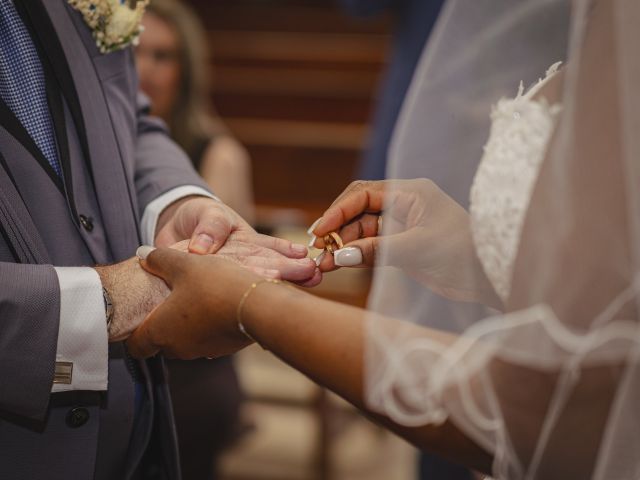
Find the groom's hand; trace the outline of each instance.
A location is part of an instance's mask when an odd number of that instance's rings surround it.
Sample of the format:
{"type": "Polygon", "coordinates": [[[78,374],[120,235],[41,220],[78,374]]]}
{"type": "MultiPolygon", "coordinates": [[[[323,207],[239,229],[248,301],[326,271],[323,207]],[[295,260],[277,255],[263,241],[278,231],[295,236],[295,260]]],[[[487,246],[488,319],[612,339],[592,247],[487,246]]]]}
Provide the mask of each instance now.
{"type": "MultiPolygon", "coordinates": [[[[287,280],[303,286],[314,286],[320,283],[322,276],[314,261],[309,258],[292,258],[290,254],[292,244],[287,240],[254,233],[236,231],[230,235],[227,241],[212,257],[228,260],[264,278],[287,280]]],[[[189,241],[186,240],[171,246],[171,250],[176,250],[189,254],[189,241]]],[[[188,257],[200,257],[192,254],[188,257]]],[[[141,247],[142,250],[150,247],[141,247]]]]}
{"type": "Polygon", "coordinates": [[[306,246],[259,234],[233,210],[221,202],[203,196],[191,196],[180,200],[166,208],[159,218],[155,242],[157,247],[170,247],[180,242],[183,249],[195,254],[221,254],[263,276],[288,280],[307,286],[313,286],[320,282],[321,274],[312,261],[306,258],[308,251],[306,246]],[[187,247],[181,242],[189,238],[187,247]]]}
{"type": "Polygon", "coordinates": [[[188,196],[177,201],[167,207],[160,215],[156,229],[155,245],[159,247],[169,247],[186,239],[190,239],[189,248],[190,253],[205,254],[212,254],[218,251],[225,243],[230,234],[236,231],[254,231],[235,211],[221,202],[204,196],[188,196]]]}

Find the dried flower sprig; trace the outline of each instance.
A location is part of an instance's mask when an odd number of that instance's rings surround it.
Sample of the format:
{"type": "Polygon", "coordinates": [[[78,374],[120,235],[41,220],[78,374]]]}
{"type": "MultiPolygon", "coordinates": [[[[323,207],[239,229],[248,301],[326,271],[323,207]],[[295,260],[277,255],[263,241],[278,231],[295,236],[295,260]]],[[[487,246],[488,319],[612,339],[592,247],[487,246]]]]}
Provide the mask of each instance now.
{"type": "Polygon", "coordinates": [[[129,6],[130,1],[124,0],[68,0],[69,4],[75,9],[81,13],[86,23],[91,29],[97,46],[102,53],[107,53],[125,48],[131,44],[136,45],[140,34],[142,32],[141,19],[149,0],[138,0],[133,7],[129,6]]]}

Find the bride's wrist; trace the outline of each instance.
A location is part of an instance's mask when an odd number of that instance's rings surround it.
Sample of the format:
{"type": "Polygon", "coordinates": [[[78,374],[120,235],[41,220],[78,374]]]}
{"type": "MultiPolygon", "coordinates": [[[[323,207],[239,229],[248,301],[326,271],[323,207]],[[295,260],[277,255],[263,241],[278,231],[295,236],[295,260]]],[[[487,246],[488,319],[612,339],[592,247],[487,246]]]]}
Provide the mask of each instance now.
{"type": "Polygon", "coordinates": [[[253,296],[260,287],[267,284],[280,284],[281,280],[271,279],[262,279],[254,282],[244,291],[238,303],[236,311],[236,322],[239,332],[253,342],[257,342],[256,340],[247,329],[245,325],[245,307],[251,296],[253,296]]]}
{"type": "Polygon", "coordinates": [[[300,293],[296,288],[286,282],[270,279],[262,279],[251,284],[243,294],[238,303],[236,314],[236,320],[238,331],[242,335],[266,349],[271,334],[278,336],[278,324],[274,322],[286,315],[286,309],[291,300],[291,295],[295,295],[300,293]]]}

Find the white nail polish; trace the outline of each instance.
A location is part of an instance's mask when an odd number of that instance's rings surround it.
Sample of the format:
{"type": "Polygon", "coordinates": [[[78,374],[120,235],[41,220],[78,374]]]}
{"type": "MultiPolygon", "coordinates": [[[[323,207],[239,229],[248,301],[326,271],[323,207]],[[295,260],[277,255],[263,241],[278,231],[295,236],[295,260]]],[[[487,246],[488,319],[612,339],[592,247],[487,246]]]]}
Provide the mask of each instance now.
{"type": "Polygon", "coordinates": [[[321,218],[318,218],[310,227],[307,231],[308,234],[311,235],[313,231],[321,221],[322,220],[322,216],[321,218]]]}
{"type": "Polygon", "coordinates": [[[314,247],[315,242],[317,239],[318,238],[314,235],[313,235],[308,245],[309,249],[310,248],[314,247]]]}
{"type": "Polygon", "coordinates": [[[155,247],[146,245],[144,245],[139,247],[136,251],[136,256],[144,261],[150,253],[156,249],[155,247]]]}
{"type": "Polygon", "coordinates": [[[360,249],[356,247],[345,247],[345,248],[338,250],[334,253],[334,263],[339,266],[346,267],[350,267],[354,266],[361,265],[363,261],[362,253],[360,249]]]}
{"type": "Polygon", "coordinates": [[[326,253],[326,251],[323,251],[322,253],[317,256],[314,260],[316,264],[316,266],[319,266],[323,259],[326,253]]]}

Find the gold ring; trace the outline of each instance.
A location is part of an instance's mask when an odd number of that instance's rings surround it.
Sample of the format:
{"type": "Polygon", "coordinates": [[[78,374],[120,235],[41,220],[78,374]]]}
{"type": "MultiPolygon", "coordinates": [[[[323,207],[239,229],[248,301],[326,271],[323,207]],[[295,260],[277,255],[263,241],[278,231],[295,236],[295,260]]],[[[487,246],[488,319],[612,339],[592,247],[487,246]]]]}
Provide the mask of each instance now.
{"type": "Polygon", "coordinates": [[[341,249],[345,246],[340,236],[336,232],[332,232],[322,237],[325,244],[325,250],[332,255],[337,249],[341,249]]]}
{"type": "Polygon", "coordinates": [[[336,245],[341,249],[344,247],[344,244],[340,236],[335,232],[331,232],[329,235],[332,237],[336,245]]]}

